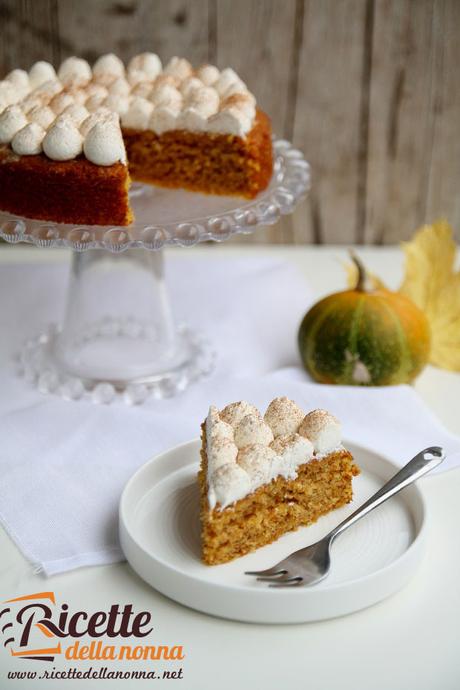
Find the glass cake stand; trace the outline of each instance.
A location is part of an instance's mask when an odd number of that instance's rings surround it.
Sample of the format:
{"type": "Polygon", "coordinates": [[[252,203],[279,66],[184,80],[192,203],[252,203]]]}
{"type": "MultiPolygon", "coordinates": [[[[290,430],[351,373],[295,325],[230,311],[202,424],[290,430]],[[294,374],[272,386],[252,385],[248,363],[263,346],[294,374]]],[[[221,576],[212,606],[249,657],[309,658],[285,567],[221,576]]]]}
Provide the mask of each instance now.
{"type": "Polygon", "coordinates": [[[19,354],[19,371],[43,393],[58,394],[67,399],[89,397],[95,402],[109,403],[120,393],[129,404],[141,403],[151,395],[160,398],[175,394],[212,370],[214,357],[212,350],[204,338],[184,325],[174,323],[164,278],[163,248],[172,245],[187,247],[206,241],[223,242],[233,235],[252,233],[258,226],[275,224],[281,215],[290,213],[310,187],[309,166],[301,153],[284,140],[274,140],[274,172],[269,187],[254,200],[243,202],[240,198],[205,195],[138,184],[131,185],[130,198],[136,221],[128,227],[76,226],[27,219],[0,212],[0,236],[9,243],[28,242],[40,247],[69,247],[73,250],[71,273],[64,318],[60,326],[50,326],[38,336],[27,341],[19,354]]]}

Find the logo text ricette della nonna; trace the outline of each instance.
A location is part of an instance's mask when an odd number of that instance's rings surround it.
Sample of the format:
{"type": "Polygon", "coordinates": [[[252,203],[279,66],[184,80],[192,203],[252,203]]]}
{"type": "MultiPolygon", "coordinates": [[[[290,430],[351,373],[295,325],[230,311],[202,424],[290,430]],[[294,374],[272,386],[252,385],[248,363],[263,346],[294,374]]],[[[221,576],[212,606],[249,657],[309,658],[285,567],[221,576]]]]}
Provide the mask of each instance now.
{"type": "Polygon", "coordinates": [[[58,654],[68,659],[90,660],[99,659],[108,660],[112,659],[141,660],[159,659],[175,661],[183,659],[185,655],[181,645],[148,645],[138,643],[154,631],[151,624],[152,614],[147,611],[134,612],[132,604],[112,604],[108,610],[89,612],[81,610],[71,611],[67,603],[57,606],[54,592],[40,592],[6,600],[0,610],[0,628],[4,638],[3,645],[14,658],[53,661],[58,654]],[[83,644],[85,638],[90,638],[89,644],[83,644]],[[105,643],[108,637],[109,644],[105,643]]]}

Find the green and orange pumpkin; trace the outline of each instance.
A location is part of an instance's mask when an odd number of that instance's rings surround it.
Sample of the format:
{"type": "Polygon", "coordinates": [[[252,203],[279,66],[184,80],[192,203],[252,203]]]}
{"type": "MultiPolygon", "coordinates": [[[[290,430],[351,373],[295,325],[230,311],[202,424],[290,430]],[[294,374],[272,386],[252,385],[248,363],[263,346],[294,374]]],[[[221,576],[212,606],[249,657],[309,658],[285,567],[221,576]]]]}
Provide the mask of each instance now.
{"type": "Polygon", "coordinates": [[[314,380],[323,383],[347,385],[384,385],[409,383],[417,376],[428,361],[430,346],[430,328],[426,318],[419,308],[403,295],[381,287],[370,289],[366,286],[367,279],[364,267],[356,257],[352,256],[358,270],[357,284],[355,288],[332,294],[323,299],[311,308],[305,316],[299,329],[298,342],[303,364],[314,380]]]}

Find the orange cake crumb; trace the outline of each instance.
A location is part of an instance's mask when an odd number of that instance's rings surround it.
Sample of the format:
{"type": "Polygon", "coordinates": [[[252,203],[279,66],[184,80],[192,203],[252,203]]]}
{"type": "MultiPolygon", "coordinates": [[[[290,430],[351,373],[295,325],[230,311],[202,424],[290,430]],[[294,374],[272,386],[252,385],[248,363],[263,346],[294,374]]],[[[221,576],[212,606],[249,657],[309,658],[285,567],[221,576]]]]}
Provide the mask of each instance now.
{"type": "Polygon", "coordinates": [[[65,223],[104,225],[110,224],[125,226],[132,222],[133,216],[129,203],[128,193],[130,181],[128,167],[120,162],[108,167],[97,166],[83,157],[67,161],[51,161],[43,155],[25,156],[16,156],[7,146],[0,146],[0,208],[11,213],[41,220],[65,223]]]}
{"type": "Polygon", "coordinates": [[[360,473],[348,450],[337,451],[324,458],[306,463],[298,468],[298,475],[293,481],[279,477],[225,510],[220,510],[218,506],[210,511],[208,503],[206,432],[203,424],[202,437],[201,462],[199,477],[201,504],[200,512],[202,528],[202,559],[208,566],[224,563],[249,553],[276,540],[285,533],[316,522],[321,516],[352,501],[352,478],[360,473]]]}
{"type": "Polygon", "coordinates": [[[254,127],[244,139],[235,135],[194,132],[183,130],[172,130],[159,135],[152,131],[123,130],[131,176],[135,180],[172,188],[183,188],[193,191],[212,194],[236,195],[248,198],[253,198],[268,185],[273,169],[270,121],[266,114],[258,110],[254,127]]]}

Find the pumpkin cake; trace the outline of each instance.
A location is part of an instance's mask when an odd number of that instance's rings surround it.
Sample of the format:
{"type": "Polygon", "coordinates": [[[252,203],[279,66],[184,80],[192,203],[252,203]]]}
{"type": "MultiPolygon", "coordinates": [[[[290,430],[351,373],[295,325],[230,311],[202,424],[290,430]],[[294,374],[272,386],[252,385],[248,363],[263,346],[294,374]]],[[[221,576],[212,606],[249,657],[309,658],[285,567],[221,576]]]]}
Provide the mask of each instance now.
{"type": "Polygon", "coordinates": [[[212,406],[202,428],[201,464],[199,473],[202,558],[206,565],[221,564],[246,554],[274,541],[285,533],[313,523],[321,516],[352,501],[352,478],[360,473],[351,454],[341,445],[341,426],[339,421],[327,411],[318,409],[305,414],[293,401],[281,396],[270,403],[263,417],[253,405],[243,401],[230,404],[221,411],[212,406]]]}
{"type": "Polygon", "coordinates": [[[126,67],[116,55],[104,55],[91,67],[85,60],[75,57],[64,60],[57,73],[48,62],[36,62],[29,72],[16,68],[0,82],[0,209],[28,217],[64,223],[107,225],[128,225],[133,219],[128,194],[131,179],[161,186],[214,194],[235,195],[251,199],[268,185],[272,172],[271,128],[269,118],[256,105],[256,100],[232,68],[221,70],[209,64],[194,70],[187,60],[175,56],[164,67],[155,53],[144,53],[134,57],[126,67]]]}

